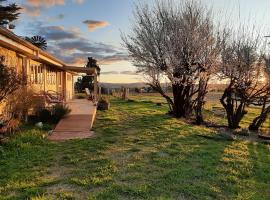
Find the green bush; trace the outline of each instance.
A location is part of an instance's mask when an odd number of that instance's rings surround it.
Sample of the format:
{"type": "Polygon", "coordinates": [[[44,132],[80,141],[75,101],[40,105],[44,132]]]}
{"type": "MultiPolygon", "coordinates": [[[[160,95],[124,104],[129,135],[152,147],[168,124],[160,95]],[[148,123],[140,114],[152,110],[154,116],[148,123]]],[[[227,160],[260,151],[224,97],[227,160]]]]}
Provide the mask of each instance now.
{"type": "Polygon", "coordinates": [[[97,109],[100,110],[108,110],[110,106],[110,104],[109,99],[103,96],[102,96],[98,102],[98,106],[97,109]]]}
{"type": "Polygon", "coordinates": [[[47,109],[43,108],[45,109],[39,109],[37,112],[38,121],[45,123],[51,122],[50,121],[52,117],[51,111],[47,109]]]}
{"type": "Polygon", "coordinates": [[[57,123],[68,114],[71,112],[71,111],[67,105],[59,104],[57,104],[53,106],[52,109],[52,113],[51,111],[52,117],[52,121],[53,123],[57,123]]]}

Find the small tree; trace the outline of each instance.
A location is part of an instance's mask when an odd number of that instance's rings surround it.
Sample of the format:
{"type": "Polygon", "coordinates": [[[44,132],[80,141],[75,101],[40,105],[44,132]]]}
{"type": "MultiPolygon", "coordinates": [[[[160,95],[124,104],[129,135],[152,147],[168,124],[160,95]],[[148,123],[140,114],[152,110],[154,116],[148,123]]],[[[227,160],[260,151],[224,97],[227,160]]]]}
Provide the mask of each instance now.
{"type": "Polygon", "coordinates": [[[19,74],[17,72],[15,68],[5,66],[3,63],[5,58],[1,56],[0,61],[0,103],[21,86],[23,82],[23,77],[19,74]]]}
{"type": "Polygon", "coordinates": [[[263,85],[261,77],[263,72],[263,66],[260,57],[259,53],[261,42],[259,34],[251,33],[247,29],[241,28],[242,31],[238,30],[238,33],[231,34],[235,36],[235,37],[229,40],[228,43],[224,43],[222,54],[222,63],[221,74],[224,79],[228,81],[228,85],[223,94],[220,100],[221,103],[226,110],[228,123],[229,128],[234,129],[238,128],[240,123],[244,116],[247,112],[246,107],[253,103],[266,91],[267,87],[264,83],[263,85]]]}
{"type": "Polygon", "coordinates": [[[158,92],[167,100],[170,111],[176,117],[190,117],[194,108],[196,108],[199,124],[203,121],[201,110],[203,105],[206,90],[210,75],[212,74],[219,55],[218,41],[216,37],[210,10],[195,1],[186,1],[182,4],[176,5],[171,1],[163,2],[159,1],[151,10],[147,5],[140,7],[138,6],[135,12],[135,23],[131,35],[122,37],[126,48],[127,48],[135,66],[146,78],[147,82],[154,90],[158,92]],[[173,94],[173,99],[163,90],[162,83],[165,80],[170,82],[173,94]]]}
{"type": "Polygon", "coordinates": [[[88,61],[86,65],[87,68],[95,68],[97,70],[97,74],[100,75],[100,72],[101,70],[98,64],[97,65],[97,60],[91,57],[88,57],[88,61]]]}
{"type": "Polygon", "coordinates": [[[266,120],[270,113],[270,104],[269,106],[270,100],[270,59],[270,55],[263,55],[264,64],[265,68],[264,73],[264,83],[266,87],[266,88],[265,92],[261,94],[254,103],[256,105],[261,106],[261,110],[260,115],[255,118],[252,122],[249,127],[249,130],[256,131],[260,130],[259,129],[263,124],[266,120]]]}
{"type": "MultiPolygon", "coordinates": [[[[90,88],[88,89],[93,90],[94,88],[94,77],[92,76],[86,75],[88,76],[83,76],[82,78],[78,79],[78,80],[75,84],[76,89],[79,91],[81,91],[85,89],[86,88],[90,88]]],[[[100,73],[101,70],[98,64],[97,65],[97,60],[93,59],[95,58],[90,57],[89,56],[88,61],[86,65],[87,68],[95,68],[99,77],[100,73]]]]}
{"type": "MultiPolygon", "coordinates": [[[[3,4],[8,0],[0,0],[0,25],[6,25],[13,21],[17,20],[20,14],[18,11],[21,10],[21,7],[14,3],[6,5],[3,4]]],[[[8,28],[14,28],[15,26],[13,25],[8,28]]]]}

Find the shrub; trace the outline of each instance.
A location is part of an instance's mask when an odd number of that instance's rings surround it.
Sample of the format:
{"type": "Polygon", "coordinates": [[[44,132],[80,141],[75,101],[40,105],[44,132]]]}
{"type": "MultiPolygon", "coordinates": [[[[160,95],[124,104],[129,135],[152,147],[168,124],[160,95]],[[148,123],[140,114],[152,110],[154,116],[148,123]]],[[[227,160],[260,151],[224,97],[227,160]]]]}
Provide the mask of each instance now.
{"type": "Polygon", "coordinates": [[[20,120],[19,120],[15,118],[11,118],[7,120],[1,119],[0,122],[1,120],[0,131],[0,139],[3,135],[5,137],[10,135],[14,133],[16,131],[17,131],[20,124],[20,120]]]}
{"type": "Polygon", "coordinates": [[[23,81],[23,76],[16,72],[15,66],[7,66],[4,64],[5,60],[5,58],[6,57],[2,56],[0,58],[0,102],[1,102],[6,99],[6,98],[20,87],[23,81]]]}
{"type": "Polygon", "coordinates": [[[98,104],[98,105],[97,109],[100,110],[108,110],[110,106],[110,104],[109,99],[103,96],[102,96],[99,101],[98,104]]]}
{"type": "Polygon", "coordinates": [[[53,106],[52,109],[52,113],[51,111],[52,117],[52,119],[51,117],[53,123],[57,123],[68,114],[71,112],[71,111],[67,105],[59,104],[57,104],[53,106]]]}
{"type": "Polygon", "coordinates": [[[32,108],[38,107],[40,103],[38,99],[35,98],[35,94],[33,90],[34,89],[21,87],[21,88],[16,91],[7,98],[6,106],[5,108],[6,112],[9,117],[14,118],[21,120],[23,120],[27,115],[29,110],[32,108]]]}
{"type": "Polygon", "coordinates": [[[51,121],[52,115],[50,110],[43,108],[45,109],[39,109],[36,114],[38,119],[38,121],[45,123],[47,123],[51,121]]]}

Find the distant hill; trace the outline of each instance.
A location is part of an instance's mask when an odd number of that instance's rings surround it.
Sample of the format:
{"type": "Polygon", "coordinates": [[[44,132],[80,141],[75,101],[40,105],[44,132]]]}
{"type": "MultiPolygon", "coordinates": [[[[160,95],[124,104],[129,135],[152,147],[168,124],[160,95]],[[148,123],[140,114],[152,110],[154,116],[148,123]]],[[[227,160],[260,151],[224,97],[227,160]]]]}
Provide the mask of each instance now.
{"type": "Polygon", "coordinates": [[[145,83],[139,82],[137,83],[100,83],[101,86],[107,88],[119,88],[123,87],[130,88],[139,88],[147,86],[145,83]]]}
{"type": "MultiPolygon", "coordinates": [[[[138,82],[136,83],[100,83],[102,87],[107,88],[119,88],[123,87],[130,88],[140,88],[148,86],[144,83],[142,82],[138,82]]],[[[223,91],[225,89],[226,85],[227,84],[209,84],[208,89],[209,87],[209,91],[223,91]]],[[[161,84],[164,86],[165,86],[165,84],[161,84]]]]}

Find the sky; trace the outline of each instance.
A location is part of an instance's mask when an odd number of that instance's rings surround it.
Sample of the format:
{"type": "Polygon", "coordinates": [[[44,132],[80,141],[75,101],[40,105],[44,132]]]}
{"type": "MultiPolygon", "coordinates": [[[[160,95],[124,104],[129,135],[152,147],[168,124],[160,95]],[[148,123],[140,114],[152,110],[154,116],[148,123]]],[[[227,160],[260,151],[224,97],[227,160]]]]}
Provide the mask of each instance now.
{"type": "MultiPolygon", "coordinates": [[[[136,74],[136,69],[129,60],[127,52],[122,45],[121,37],[121,33],[129,34],[131,29],[133,16],[132,12],[135,4],[141,1],[152,3],[156,0],[7,0],[11,3],[15,2],[23,8],[20,18],[15,22],[16,26],[14,31],[17,35],[30,37],[36,35],[41,35],[48,41],[48,51],[56,57],[69,64],[84,67],[88,57],[93,57],[98,60],[101,67],[101,74],[100,81],[110,83],[128,83],[143,82],[142,76],[136,74]]],[[[217,19],[227,19],[224,21],[230,21],[232,25],[239,23],[246,23],[255,24],[263,30],[262,34],[269,35],[268,28],[270,25],[270,0],[201,0],[203,4],[212,7],[217,19]]],[[[174,0],[176,4],[182,0],[174,0]]]]}

